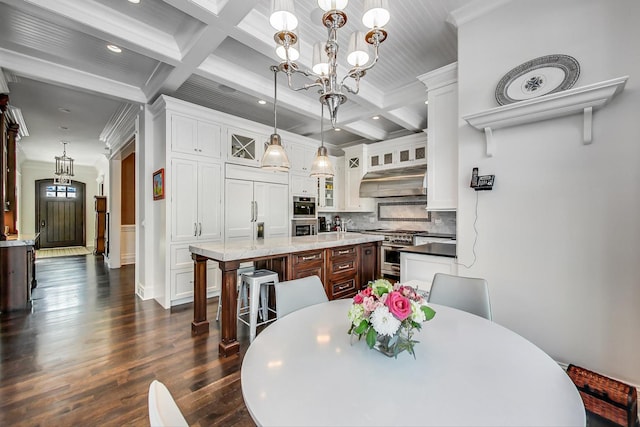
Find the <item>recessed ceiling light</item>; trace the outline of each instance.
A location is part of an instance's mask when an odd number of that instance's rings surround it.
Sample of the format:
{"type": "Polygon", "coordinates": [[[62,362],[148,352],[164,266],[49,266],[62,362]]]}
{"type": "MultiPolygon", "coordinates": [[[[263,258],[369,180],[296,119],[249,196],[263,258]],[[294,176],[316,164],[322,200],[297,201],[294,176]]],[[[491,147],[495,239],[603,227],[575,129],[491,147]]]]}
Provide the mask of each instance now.
{"type": "Polygon", "coordinates": [[[341,128],[335,128],[334,131],[338,132],[342,130],[341,128]]]}
{"type": "Polygon", "coordinates": [[[372,119],[375,120],[379,120],[380,117],[376,115],[377,116],[373,116],[372,119]]]}
{"type": "Polygon", "coordinates": [[[428,100],[427,100],[423,103],[428,104],[428,100]]]}
{"type": "Polygon", "coordinates": [[[110,51],[111,51],[115,53],[120,53],[123,51],[118,46],[111,44],[107,45],[107,47],[110,51]]]}
{"type": "Polygon", "coordinates": [[[267,103],[266,101],[261,99],[261,100],[256,101],[261,105],[265,105],[267,103]]]}
{"type": "Polygon", "coordinates": [[[139,4],[140,2],[140,0],[128,0],[129,2],[135,4],[139,4]]]}

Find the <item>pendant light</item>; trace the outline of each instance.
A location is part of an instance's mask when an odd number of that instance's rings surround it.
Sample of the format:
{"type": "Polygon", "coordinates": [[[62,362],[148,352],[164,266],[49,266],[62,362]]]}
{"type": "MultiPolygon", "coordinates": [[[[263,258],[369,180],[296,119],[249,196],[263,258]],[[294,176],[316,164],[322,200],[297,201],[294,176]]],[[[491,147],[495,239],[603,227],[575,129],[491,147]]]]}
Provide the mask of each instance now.
{"type": "Polygon", "coordinates": [[[277,116],[276,112],[277,102],[277,76],[278,68],[274,66],[270,67],[274,74],[274,131],[269,139],[269,143],[263,155],[261,165],[263,169],[282,171],[288,171],[290,166],[287,155],[281,143],[281,138],[277,131],[277,116]]]}
{"type": "Polygon", "coordinates": [[[63,156],[55,156],[55,163],[54,184],[59,185],[67,185],[71,184],[72,180],[71,179],[74,175],[74,159],[66,155],[66,146],[68,142],[64,141],[60,141],[63,145],[63,156]]]}
{"type": "Polygon", "coordinates": [[[310,176],[320,178],[328,178],[334,176],[334,171],[332,163],[328,157],[327,150],[324,146],[324,134],[323,130],[324,114],[324,104],[321,104],[321,145],[318,149],[316,156],[312,164],[310,176]]]}

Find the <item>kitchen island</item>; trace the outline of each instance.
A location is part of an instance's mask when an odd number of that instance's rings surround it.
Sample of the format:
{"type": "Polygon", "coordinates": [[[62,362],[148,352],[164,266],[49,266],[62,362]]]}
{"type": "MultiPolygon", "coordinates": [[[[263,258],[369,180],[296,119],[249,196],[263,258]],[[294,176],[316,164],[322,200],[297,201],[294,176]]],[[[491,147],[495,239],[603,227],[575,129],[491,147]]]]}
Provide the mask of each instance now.
{"type": "Polygon", "coordinates": [[[269,238],[250,241],[240,241],[221,243],[197,244],[189,247],[194,263],[194,318],[192,324],[192,335],[207,333],[209,328],[206,312],[206,264],[208,260],[217,262],[222,273],[222,286],[220,300],[222,305],[221,316],[221,339],[219,345],[219,353],[223,356],[228,356],[239,352],[239,344],[237,340],[237,271],[241,262],[252,261],[256,268],[265,268],[277,272],[281,281],[295,279],[312,275],[317,275],[321,278],[329,299],[345,298],[353,295],[370,280],[380,277],[380,258],[379,253],[382,236],[347,232],[335,232],[309,236],[269,238]]]}

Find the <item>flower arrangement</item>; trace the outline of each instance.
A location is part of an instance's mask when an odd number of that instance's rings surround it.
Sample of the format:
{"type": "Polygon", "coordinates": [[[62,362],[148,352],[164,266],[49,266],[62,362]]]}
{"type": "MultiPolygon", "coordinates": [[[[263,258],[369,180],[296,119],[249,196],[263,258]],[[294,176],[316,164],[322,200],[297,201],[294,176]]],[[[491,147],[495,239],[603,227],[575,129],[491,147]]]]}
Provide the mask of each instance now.
{"type": "Polygon", "coordinates": [[[353,303],[348,313],[351,324],[348,333],[357,336],[360,340],[364,335],[369,348],[375,348],[387,355],[396,357],[399,352],[406,350],[415,357],[414,346],[418,341],[412,339],[413,331],[421,329],[421,323],[432,319],[435,315],[435,311],[426,305],[423,297],[414,288],[397,283],[393,285],[386,279],[380,279],[369,282],[367,287],[359,292],[353,299],[353,303]]]}

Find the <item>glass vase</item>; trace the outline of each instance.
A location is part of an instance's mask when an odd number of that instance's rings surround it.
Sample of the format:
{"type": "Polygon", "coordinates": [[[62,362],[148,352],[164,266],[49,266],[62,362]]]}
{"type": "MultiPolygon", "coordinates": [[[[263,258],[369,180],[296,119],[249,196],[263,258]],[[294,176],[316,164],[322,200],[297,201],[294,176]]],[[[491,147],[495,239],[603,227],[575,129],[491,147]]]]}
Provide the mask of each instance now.
{"type": "Polygon", "coordinates": [[[397,354],[404,350],[403,348],[398,346],[399,340],[401,340],[401,335],[397,332],[393,336],[383,335],[378,336],[374,345],[372,348],[389,357],[397,357],[397,354]]]}

